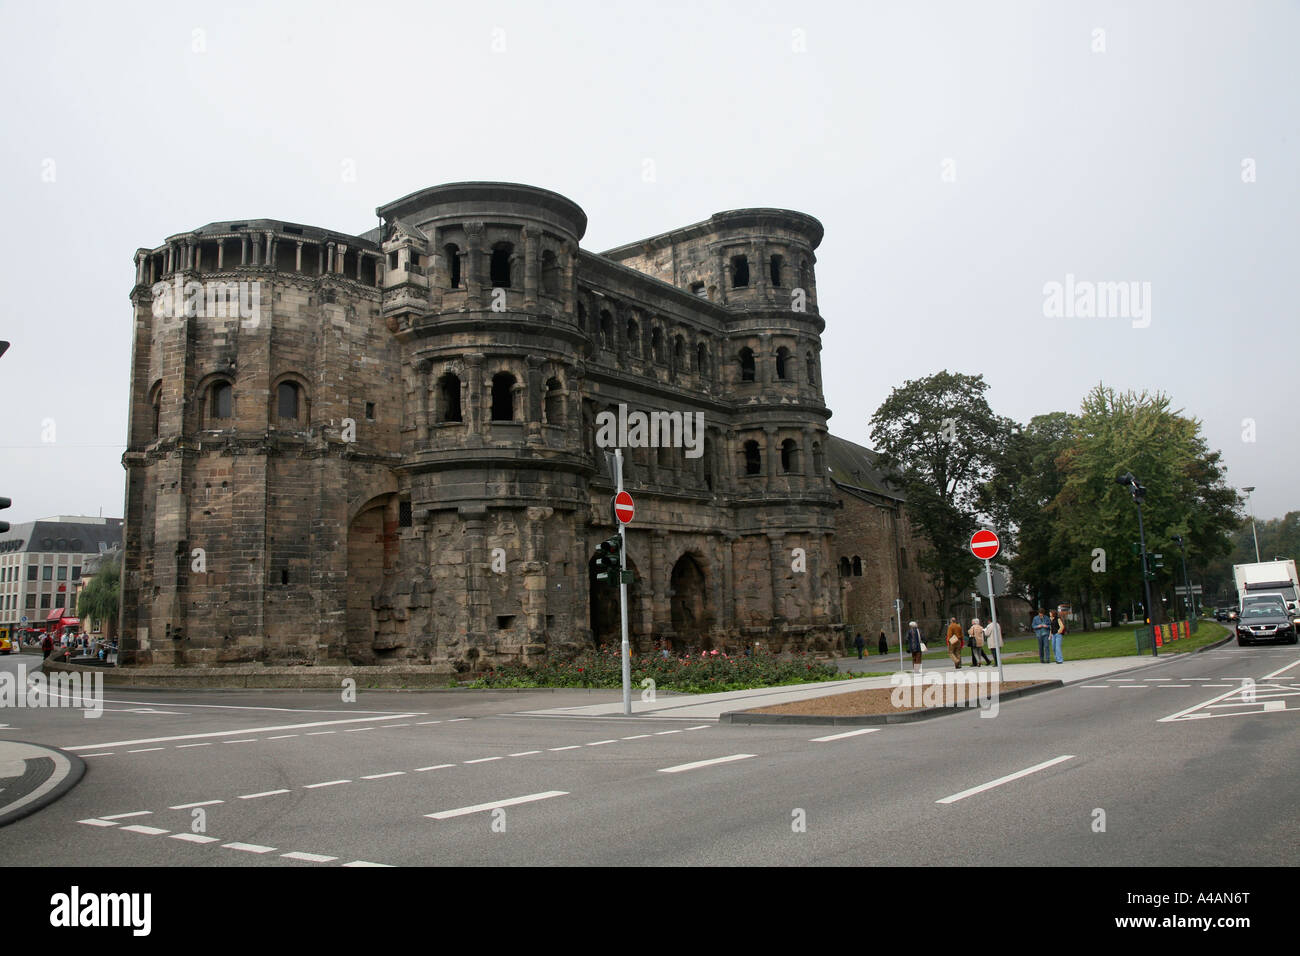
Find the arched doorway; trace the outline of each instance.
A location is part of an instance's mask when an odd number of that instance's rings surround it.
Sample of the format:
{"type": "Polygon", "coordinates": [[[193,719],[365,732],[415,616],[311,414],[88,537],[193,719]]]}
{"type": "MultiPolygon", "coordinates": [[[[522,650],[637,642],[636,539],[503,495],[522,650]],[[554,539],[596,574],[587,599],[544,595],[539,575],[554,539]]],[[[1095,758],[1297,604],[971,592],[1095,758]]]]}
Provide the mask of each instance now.
{"type": "MultiPolygon", "coordinates": [[[[620,587],[615,583],[608,583],[596,580],[595,560],[594,555],[589,562],[590,623],[594,645],[608,644],[621,645],[620,587]]],[[[629,616],[629,637],[631,645],[636,646],[640,619],[639,612],[641,595],[640,576],[635,563],[629,556],[626,567],[633,572],[633,582],[628,586],[629,616]]]]}
{"type": "Polygon", "coordinates": [[[396,555],[397,540],[396,515],[388,515],[395,501],[395,496],[383,496],[356,515],[349,526],[348,551],[346,630],[346,654],[355,663],[373,663],[378,624],[373,599],[383,591],[385,569],[393,566],[396,555]]]}
{"type": "Polygon", "coordinates": [[[706,574],[699,562],[692,554],[688,553],[681,556],[674,565],[671,573],[669,594],[671,615],[673,650],[679,653],[689,648],[698,647],[705,650],[710,642],[708,635],[711,619],[708,607],[706,574]]]}

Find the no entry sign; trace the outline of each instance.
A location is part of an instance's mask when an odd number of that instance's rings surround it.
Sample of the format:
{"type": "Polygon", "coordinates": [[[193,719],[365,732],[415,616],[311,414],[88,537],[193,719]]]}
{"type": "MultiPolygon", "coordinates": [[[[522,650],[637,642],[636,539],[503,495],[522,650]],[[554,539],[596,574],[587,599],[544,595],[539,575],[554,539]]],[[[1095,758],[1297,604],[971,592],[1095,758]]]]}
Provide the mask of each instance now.
{"type": "Polygon", "coordinates": [[[1000,548],[1000,542],[998,536],[992,531],[985,529],[975,532],[970,541],[970,549],[976,558],[983,560],[987,560],[996,556],[1000,548]]]}
{"type": "Polygon", "coordinates": [[[634,515],[634,503],[631,495],[625,491],[620,491],[616,496],[614,500],[614,511],[616,519],[623,524],[630,523],[634,515]]]}

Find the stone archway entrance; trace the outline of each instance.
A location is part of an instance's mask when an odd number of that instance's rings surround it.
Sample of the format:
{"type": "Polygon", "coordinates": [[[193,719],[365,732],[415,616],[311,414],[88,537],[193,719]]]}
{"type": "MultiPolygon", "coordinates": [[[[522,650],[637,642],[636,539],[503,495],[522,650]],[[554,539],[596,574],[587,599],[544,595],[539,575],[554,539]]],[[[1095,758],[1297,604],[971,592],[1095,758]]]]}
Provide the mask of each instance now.
{"type": "Polygon", "coordinates": [[[708,649],[711,618],[708,608],[706,575],[699,561],[691,554],[687,552],[674,564],[670,578],[670,602],[673,650],[680,653],[690,648],[708,649]]]}
{"type": "Polygon", "coordinates": [[[350,523],[348,537],[346,636],[346,654],[351,661],[358,664],[374,663],[375,654],[374,647],[379,631],[378,615],[374,607],[374,599],[382,594],[385,569],[392,566],[396,553],[396,521],[386,521],[389,501],[380,498],[373,506],[361,511],[350,523]]]}

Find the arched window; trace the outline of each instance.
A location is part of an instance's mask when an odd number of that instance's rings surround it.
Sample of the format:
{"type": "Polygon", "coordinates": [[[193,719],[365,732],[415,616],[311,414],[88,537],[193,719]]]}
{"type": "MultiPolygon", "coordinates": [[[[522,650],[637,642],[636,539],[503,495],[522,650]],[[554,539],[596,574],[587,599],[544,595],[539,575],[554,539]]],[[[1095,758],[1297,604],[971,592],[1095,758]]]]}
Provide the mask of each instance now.
{"type": "Polygon", "coordinates": [[[543,293],[552,296],[560,296],[561,269],[556,254],[550,250],[544,250],[541,257],[541,284],[543,293]]]}
{"type": "Polygon", "coordinates": [[[745,442],[743,447],[745,460],[745,471],[746,475],[757,475],[761,474],[761,454],[759,448],[758,442],[754,440],[750,440],[745,442]]]}
{"type": "Polygon", "coordinates": [[[449,276],[449,284],[452,289],[461,288],[461,262],[458,246],[454,244],[446,244],[444,250],[449,276]]]}
{"type": "Polygon", "coordinates": [[[651,338],[651,352],[654,362],[662,364],[665,360],[663,333],[660,328],[656,327],[652,329],[651,338]]]}
{"type": "Polygon", "coordinates": [[[151,387],[148,400],[150,406],[151,422],[151,439],[158,439],[160,432],[160,415],[162,382],[160,380],[151,387]]]}
{"type": "Polygon", "coordinates": [[[614,335],[613,322],[610,312],[606,309],[602,309],[599,315],[600,329],[600,343],[603,348],[610,349],[613,347],[613,339],[614,335]]]}
{"type": "Polygon", "coordinates": [[[736,255],[731,258],[732,288],[742,288],[749,286],[749,269],[747,257],[744,255],[736,255]]]}
{"type": "Polygon", "coordinates": [[[706,343],[702,341],[696,345],[696,372],[703,378],[708,375],[708,347],[706,343]]]}
{"type": "Polygon", "coordinates": [[[752,382],[756,381],[756,369],[754,351],[750,347],[745,347],[740,350],[739,357],[741,372],[741,382],[752,382]]]}
{"type": "Polygon", "coordinates": [[[556,378],[551,378],[547,383],[546,388],[544,408],[546,423],[552,425],[563,425],[565,417],[564,412],[564,396],[561,382],[556,378]]]}
{"type": "Polygon", "coordinates": [[[499,372],[492,378],[492,421],[515,421],[515,406],[514,390],[516,382],[515,376],[508,372],[499,372]]]}
{"type": "Polygon", "coordinates": [[[209,386],[209,395],[208,412],[209,420],[229,419],[233,417],[233,390],[231,384],[225,381],[218,381],[209,386]]]}
{"type": "Polygon", "coordinates": [[[492,251],[490,265],[490,283],[495,288],[511,288],[511,262],[513,250],[512,244],[505,242],[495,244],[492,251]]]}
{"type": "Polygon", "coordinates": [[[786,380],[789,376],[789,369],[788,365],[790,357],[790,351],[785,347],[779,347],[776,353],[775,361],[776,375],[779,380],[786,380]]]}
{"type": "Polygon", "coordinates": [[[587,327],[587,315],[585,305],[580,302],[577,305],[577,320],[580,329],[585,332],[587,327]]]}
{"type": "Polygon", "coordinates": [[[809,385],[816,385],[816,362],[813,353],[810,351],[806,353],[807,373],[807,380],[809,385]]]}
{"type": "Polygon", "coordinates": [[[300,397],[301,388],[297,383],[289,381],[279,383],[277,390],[277,418],[283,421],[298,421],[300,413],[300,397]]]}
{"type": "Polygon", "coordinates": [[[812,448],[813,461],[816,474],[820,477],[824,477],[826,473],[824,460],[820,443],[814,442],[812,448]]]}
{"type": "Polygon", "coordinates": [[[632,355],[639,356],[641,349],[639,327],[635,319],[629,318],[626,325],[627,341],[628,352],[632,355]]]}
{"type": "Polygon", "coordinates": [[[806,259],[801,261],[799,278],[800,286],[806,293],[809,291],[809,284],[811,276],[809,265],[806,259]]]}
{"type": "Polygon", "coordinates": [[[797,471],[797,445],[793,439],[787,439],[782,442],[780,451],[781,455],[781,465],[783,473],[791,473],[797,471]]]}
{"type": "Polygon", "coordinates": [[[770,269],[771,285],[775,288],[780,288],[782,285],[782,272],[784,260],[782,256],[774,254],[770,258],[770,269]]]}
{"type": "Polygon", "coordinates": [[[854,555],[852,562],[852,570],[853,576],[862,576],[862,564],[860,556],[854,555]]]}
{"type": "Polygon", "coordinates": [[[675,365],[679,370],[684,369],[686,361],[686,347],[684,338],[679,334],[674,338],[673,347],[673,352],[675,365]]]}
{"type": "Polygon", "coordinates": [[[844,557],[842,556],[839,561],[839,572],[841,578],[846,578],[852,575],[851,566],[848,557],[844,557]]]}
{"type": "Polygon", "coordinates": [[[438,380],[438,393],[439,411],[438,420],[442,422],[463,422],[461,403],[461,382],[456,374],[448,372],[438,380]]]}

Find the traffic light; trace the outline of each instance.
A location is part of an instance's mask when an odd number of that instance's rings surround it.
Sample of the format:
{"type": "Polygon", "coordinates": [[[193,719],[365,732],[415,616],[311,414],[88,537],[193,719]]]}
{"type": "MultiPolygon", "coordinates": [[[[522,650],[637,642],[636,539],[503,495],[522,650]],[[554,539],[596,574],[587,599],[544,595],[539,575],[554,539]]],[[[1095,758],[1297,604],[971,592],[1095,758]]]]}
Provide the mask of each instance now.
{"type": "MultiPolygon", "coordinates": [[[[0,497],[0,510],[6,509],[11,506],[11,499],[4,497],[0,497]]],[[[6,521],[0,521],[0,533],[7,532],[10,530],[10,524],[6,521]]]]}
{"type": "Polygon", "coordinates": [[[596,580],[606,583],[618,583],[621,567],[620,555],[622,546],[622,539],[619,534],[603,541],[598,545],[595,558],[596,580]]]}

